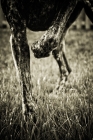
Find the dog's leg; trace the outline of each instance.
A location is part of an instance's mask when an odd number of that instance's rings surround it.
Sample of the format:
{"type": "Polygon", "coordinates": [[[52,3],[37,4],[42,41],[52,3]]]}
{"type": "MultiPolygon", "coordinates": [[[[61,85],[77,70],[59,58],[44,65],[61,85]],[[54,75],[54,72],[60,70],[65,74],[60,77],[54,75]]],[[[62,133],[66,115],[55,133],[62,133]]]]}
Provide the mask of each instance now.
{"type": "MultiPolygon", "coordinates": [[[[66,79],[67,81],[67,78],[71,71],[71,69],[68,62],[65,52],[65,42],[63,39],[59,46],[56,46],[58,47],[54,50],[52,52],[53,55],[58,64],[60,73],[60,78],[59,85],[57,87],[61,86],[60,85],[61,82],[62,84],[65,83],[66,79]]],[[[77,3],[77,4],[70,17],[69,18],[67,23],[66,24],[64,32],[66,35],[67,30],[70,26],[75,20],[81,11],[83,7],[83,4],[84,3],[81,2],[77,3]]]]}
{"type": "Polygon", "coordinates": [[[60,77],[59,83],[58,83],[57,87],[58,89],[60,85],[65,83],[66,80],[67,82],[67,80],[69,73],[70,75],[71,69],[69,65],[68,61],[65,54],[65,41],[63,40],[60,45],[60,46],[56,48],[56,49],[52,51],[52,53],[59,67],[60,77]]]}
{"type": "Polygon", "coordinates": [[[93,24],[93,1],[89,0],[84,0],[84,9],[87,15],[93,24]]]}
{"type": "MultiPolygon", "coordinates": [[[[15,31],[13,31],[10,39],[11,47],[14,60],[16,68],[17,68],[19,74],[19,78],[21,87],[22,97],[22,106],[23,112],[25,116],[26,121],[27,119],[27,118],[29,114],[29,113],[33,113],[34,111],[34,106],[35,106],[32,99],[32,93],[31,82],[30,67],[30,54],[29,47],[27,43],[26,35],[25,26],[24,29],[19,31],[17,30],[16,34],[15,35],[15,31]]],[[[17,28],[16,26],[15,28],[17,28]]]]}
{"type": "Polygon", "coordinates": [[[11,39],[10,39],[12,51],[13,53],[13,57],[16,64],[17,69],[18,69],[20,81],[21,86],[22,98],[23,104],[22,102],[23,112],[26,120],[29,114],[34,112],[34,109],[35,105],[32,98],[31,78],[30,71],[30,52],[29,47],[27,42],[26,33],[26,21],[24,19],[23,20],[21,15],[17,9],[14,1],[4,1],[4,3],[2,3],[2,7],[7,20],[10,26],[11,32],[11,39]]]}
{"type": "Polygon", "coordinates": [[[59,45],[60,45],[61,41],[64,37],[65,35],[66,25],[70,16],[71,16],[71,14],[73,11],[77,3],[76,1],[70,0],[71,1],[66,0],[66,1],[60,3],[60,6],[59,11],[57,15],[56,20],[55,19],[52,25],[45,33],[41,38],[39,42],[38,40],[37,42],[33,44],[31,48],[34,53],[35,57],[39,58],[41,57],[45,57],[49,56],[50,52],[54,49],[59,45]]]}

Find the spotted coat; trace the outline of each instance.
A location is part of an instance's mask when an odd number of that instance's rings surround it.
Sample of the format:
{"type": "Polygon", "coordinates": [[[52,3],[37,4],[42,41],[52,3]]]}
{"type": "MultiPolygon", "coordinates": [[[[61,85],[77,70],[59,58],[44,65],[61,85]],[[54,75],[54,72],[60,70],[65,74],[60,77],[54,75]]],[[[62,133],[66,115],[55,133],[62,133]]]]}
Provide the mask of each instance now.
{"type": "Polygon", "coordinates": [[[63,50],[64,44],[62,41],[64,38],[67,30],[70,26],[75,20],[83,8],[84,8],[86,13],[92,22],[93,22],[93,0],[42,0],[1,0],[1,3],[3,11],[10,26],[11,32],[11,37],[10,39],[13,56],[15,63],[15,65],[19,73],[19,75],[23,100],[23,111],[27,119],[28,114],[33,113],[35,110],[35,104],[32,93],[31,79],[30,70],[30,55],[29,46],[27,40],[26,32],[26,28],[27,26],[30,30],[37,31],[46,31],[43,36],[39,40],[32,44],[31,48],[36,58],[46,57],[49,56],[49,55],[51,51],[53,55],[57,62],[59,66],[60,72],[60,80],[62,80],[64,76],[68,76],[66,75],[66,71],[64,75],[64,69],[63,60],[64,60],[66,67],[67,70],[70,74],[71,70],[68,64],[65,54],[63,50]],[[63,56],[63,59],[60,58],[63,56]]]}

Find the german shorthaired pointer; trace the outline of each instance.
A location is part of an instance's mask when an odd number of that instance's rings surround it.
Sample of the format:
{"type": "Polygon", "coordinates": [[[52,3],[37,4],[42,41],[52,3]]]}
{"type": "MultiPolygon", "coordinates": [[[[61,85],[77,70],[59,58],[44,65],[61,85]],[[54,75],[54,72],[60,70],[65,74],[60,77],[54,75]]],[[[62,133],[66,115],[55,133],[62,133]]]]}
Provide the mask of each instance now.
{"type": "Polygon", "coordinates": [[[89,17],[92,22],[93,22],[93,0],[19,0],[1,0],[1,3],[3,11],[10,26],[11,32],[11,36],[10,40],[13,54],[13,59],[14,57],[15,64],[19,72],[23,101],[23,112],[26,116],[29,114],[34,112],[35,103],[34,103],[31,90],[31,86],[30,65],[30,53],[26,35],[26,27],[34,31],[46,31],[39,41],[35,42],[31,47],[35,57],[40,58],[49,56],[49,55],[51,51],[53,55],[57,62],[59,66],[60,72],[60,80],[62,81],[63,77],[67,78],[67,76],[66,72],[70,73],[71,71],[66,58],[65,56],[64,49],[63,50],[64,44],[62,40],[63,40],[67,30],[69,27],[75,20],[83,8],[84,8],[86,13],[89,17]],[[65,65],[63,65],[63,64],[63,59],[65,63],[65,65]],[[66,69],[63,68],[66,67],[66,69]]]}

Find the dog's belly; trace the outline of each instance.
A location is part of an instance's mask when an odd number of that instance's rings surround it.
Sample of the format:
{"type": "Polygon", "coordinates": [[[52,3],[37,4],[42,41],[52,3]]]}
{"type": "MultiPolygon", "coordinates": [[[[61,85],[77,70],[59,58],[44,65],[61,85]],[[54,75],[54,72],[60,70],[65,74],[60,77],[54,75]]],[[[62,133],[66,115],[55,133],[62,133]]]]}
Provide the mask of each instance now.
{"type": "Polygon", "coordinates": [[[32,16],[27,19],[26,20],[27,26],[30,30],[37,31],[44,31],[48,29],[51,25],[54,20],[54,14],[53,16],[51,15],[41,15],[43,16],[39,15],[41,16],[39,17],[35,15],[33,16],[32,16]]]}
{"type": "Polygon", "coordinates": [[[52,1],[50,0],[46,2],[46,1],[41,0],[41,2],[39,1],[38,3],[38,0],[35,4],[35,1],[28,4],[25,9],[27,9],[25,13],[26,20],[27,26],[28,28],[34,31],[38,31],[41,30],[39,31],[47,30],[52,23],[55,19],[57,15],[59,9],[58,8],[58,2],[55,1],[57,0],[52,1]]]}

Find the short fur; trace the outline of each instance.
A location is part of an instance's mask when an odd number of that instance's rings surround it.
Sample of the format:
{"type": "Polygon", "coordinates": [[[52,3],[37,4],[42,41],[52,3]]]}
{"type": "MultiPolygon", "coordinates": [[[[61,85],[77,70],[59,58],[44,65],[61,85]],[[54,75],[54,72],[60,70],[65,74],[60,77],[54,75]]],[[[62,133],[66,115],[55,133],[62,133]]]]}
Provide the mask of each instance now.
{"type": "Polygon", "coordinates": [[[26,28],[27,26],[30,30],[37,31],[46,31],[39,41],[35,42],[31,47],[32,50],[36,58],[46,57],[49,56],[49,55],[51,51],[59,66],[60,72],[60,81],[62,81],[63,77],[67,78],[66,70],[67,68],[68,73],[72,72],[71,71],[66,58],[63,48],[64,47],[63,40],[67,30],[70,26],[75,20],[83,8],[84,8],[86,13],[92,22],[93,22],[93,0],[41,0],[1,0],[1,3],[3,11],[10,26],[11,32],[11,45],[13,53],[13,57],[14,57],[19,74],[20,77],[21,89],[23,97],[23,113],[24,111],[26,118],[28,113],[32,113],[35,109],[35,104],[33,100],[31,88],[30,64],[30,54],[26,33],[26,28]],[[63,61],[64,59],[65,64],[64,66],[63,61]],[[66,68],[65,70],[64,68],[66,64],[66,68]]]}

